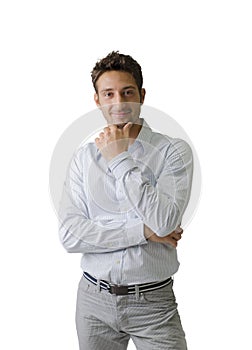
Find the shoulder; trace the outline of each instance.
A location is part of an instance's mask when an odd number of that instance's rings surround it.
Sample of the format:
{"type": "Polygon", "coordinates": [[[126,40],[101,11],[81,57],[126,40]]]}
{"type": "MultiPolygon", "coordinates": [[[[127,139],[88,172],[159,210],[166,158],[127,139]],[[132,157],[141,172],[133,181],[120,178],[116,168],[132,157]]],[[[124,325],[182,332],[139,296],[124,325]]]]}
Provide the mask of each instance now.
{"type": "Polygon", "coordinates": [[[80,145],[75,151],[72,157],[72,167],[74,164],[74,166],[79,168],[80,171],[83,166],[88,166],[92,161],[96,159],[97,155],[97,148],[95,144],[96,143],[90,142],[89,143],[85,143],[80,145]]]}
{"type": "Polygon", "coordinates": [[[75,158],[82,159],[90,157],[94,157],[97,153],[97,148],[94,142],[89,142],[87,143],[81,144],[75,152],[74,155],[75,158]]]}
{"type": "Polygon", "coordinates": [[[170,136],[157,132],[152,131],[151,143],[159,148],[159,149],[164,151],[170,155],[176,153],[176,154],[192,156],[192,149],[188,142],[183,139],[179,138],[174,138],[170,136]]]}

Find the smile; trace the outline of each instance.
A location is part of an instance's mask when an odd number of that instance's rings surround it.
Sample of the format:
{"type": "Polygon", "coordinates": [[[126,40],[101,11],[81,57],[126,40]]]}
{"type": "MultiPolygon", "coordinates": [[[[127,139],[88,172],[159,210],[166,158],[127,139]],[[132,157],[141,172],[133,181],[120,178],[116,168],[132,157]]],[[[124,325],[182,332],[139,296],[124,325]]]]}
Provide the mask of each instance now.
{"type": "Polygon", "coordinates": [[[112,116],[122,118],[130,114],[132,112],[130,111],[125,111],[121,112],[111,112],[111,114],[112,116]]]}

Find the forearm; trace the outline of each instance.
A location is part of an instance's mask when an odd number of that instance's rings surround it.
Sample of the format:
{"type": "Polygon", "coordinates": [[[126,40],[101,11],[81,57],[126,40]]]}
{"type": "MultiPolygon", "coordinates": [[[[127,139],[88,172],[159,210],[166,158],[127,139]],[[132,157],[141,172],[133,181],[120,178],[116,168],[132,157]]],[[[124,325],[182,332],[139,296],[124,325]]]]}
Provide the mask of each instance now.
{"type": "Polygon", "coordinates": [[[127,248],[134,245],[147,244],[144,234],[143,223],[140,218],[136,218],[132,221],[121,220],[121,217],[115,218],[116,214],[112,212],[107,214],[105,209],[92,212],[87,192],[86,178],[84,175],[90,167],[90,159],[87,153],[87,148],[81,148],[73,158],[70,164],[64,184],[60,205],[59,216],[59,233],[60,239],[63,245],[68,252],[77,253],[90,253],[88,252],[100,253],[114,251],[127,248]]]}
{"type": "Polygon", "coordinates": [[[144,232],[145,236],[148,241],[156,242],[157,243],[168,244],[175,248],[177,247],[178,243],[178,242],[181,238],[182,237],[183,229],[179,226],[172,232],[165,236],[161,237],[157,236],[149,227],[145,226],[144,228],[144,232]]]}
{"type": "Polygon", "coordinates": [[[80,209],[75,206],[66,193],[61,204],[59,230],[60,240],[67,251],[73,253],[87,253],[91,252],[98,253],[109,252],[127,248],[135,245],[146,244],[147,242],[144,235],[143,223],[139,220],[129,227],[123,222],[113,227],[109,224],[94,221],[89,219],[80,209]]]}
{"type": "MultiPolygon", "coordinates": [[[[182,217],[189,199],[190,189],[189,179],[185,179],[185,183],[182,188],[175,189],[176,183],[169,186],[173,187],[168,194],[163,191],[162,184],[154,186],[141,172],[139,168],[134,166],[133,161],[129,159],[129,162],[124,162],[124,172],[122,176],[118,172],[116,173],[117,179],[121,184],[127,199],[130,203],[130,205],[141,219],[145,225],[151,228],[158,236],[165,236],[176,229],[179,224],[181,223],[182,217]],[[127,165],[129,169],[125,169],[127,165]]],[[[167,179],[168,183],[174,181],[167,179]]]]}
{"type": "Polygon", "coordinates": [[[124,249],[133,246],[147,243],[143,233],[143,225],[136,226],[134,229],[128,229],[124,228],[118,229],[106,229],[93,224],[90,220],[86,221],[71,220],[71,224],[66,222],[61,224],[59,229],[61,241],[66,250],[71,253],[101,253],[114,251],[124,249]]]}
{"type": "Polygon", "coordinates": [[[183,147],[181,152],[188,153],[183,155],[184,159],[178,152],[173,154],[170,158],[162,160],[165,165],[161,173],[156,179],[156,183],[150,181],[144,174],[134,161],[129,153],[125,152],[114,159],[108,164],[121,187],[130,205],[141,219],[145,225],[149,227],[159,236],[165,236],[176,229],[181,222],[183,214],[189,201],[191,187],[192,173],[192,157],[189,149],[185,147],[186,143],[182,143],[183,147]]]}

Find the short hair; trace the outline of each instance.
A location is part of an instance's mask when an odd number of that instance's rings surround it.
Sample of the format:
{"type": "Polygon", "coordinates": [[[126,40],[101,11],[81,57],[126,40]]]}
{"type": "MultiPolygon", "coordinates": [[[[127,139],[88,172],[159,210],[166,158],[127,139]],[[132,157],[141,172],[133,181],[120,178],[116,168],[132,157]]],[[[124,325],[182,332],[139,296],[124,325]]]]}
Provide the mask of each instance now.
{"type": "Polygon", "coordinates": [[[130,73],[133,77],[136,83],[139,90],[140,96],[143,83],[142,69],[138,62],[129,55],[120,54],[119,51],[113,51],[104,58],[98,61],[94,67],[91,73],[92,81],[95,91],[97,92],[96,82],[102,74],[108,71],[119,71],[126,72],[130,73]]]}

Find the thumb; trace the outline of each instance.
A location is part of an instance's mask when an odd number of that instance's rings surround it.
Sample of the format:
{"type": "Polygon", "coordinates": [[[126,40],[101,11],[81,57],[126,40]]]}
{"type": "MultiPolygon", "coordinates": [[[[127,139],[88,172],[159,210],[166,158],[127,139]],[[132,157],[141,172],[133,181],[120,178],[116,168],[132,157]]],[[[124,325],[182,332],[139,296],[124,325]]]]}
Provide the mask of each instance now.
{"type": "Polygon", "coordinates": [[[133,125],[133,123],[132,122],[128,122],[123,128],[123,132],[129,132],[129,131],[133,125]]]}

